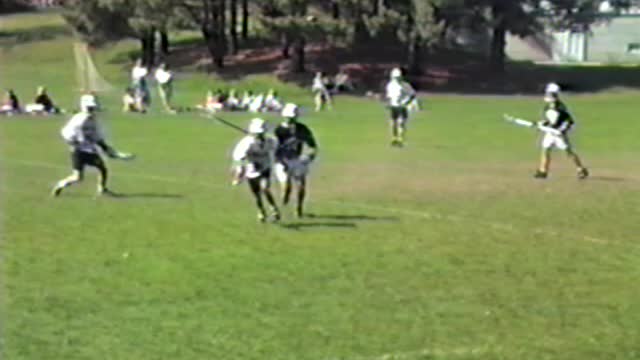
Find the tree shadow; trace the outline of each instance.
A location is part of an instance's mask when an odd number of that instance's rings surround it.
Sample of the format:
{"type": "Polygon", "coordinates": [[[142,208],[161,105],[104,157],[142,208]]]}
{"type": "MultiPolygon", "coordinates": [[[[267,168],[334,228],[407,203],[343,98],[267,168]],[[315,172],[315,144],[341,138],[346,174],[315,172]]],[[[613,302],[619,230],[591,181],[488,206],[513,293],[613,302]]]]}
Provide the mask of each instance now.
{"type": "Polygon", "coordinates": [[[353,229],[357,228],[357,224],[350,222],[297,222],[293,223],[283,223],[279,226],[285,229],[298,231],[303,230],[309,228],[323,228],[346,229],[353,229]]]}
{"type": "Polygon", "coordinates": [[[18,30],[6,31],[0,31],[0,46],[6,49],[9,49],[15,46],[23,45],[27,43],[52,40],[70,34],[69,30],[63,26],[57,25],[45,25],[37,27],[32,27],[18,30]]]}

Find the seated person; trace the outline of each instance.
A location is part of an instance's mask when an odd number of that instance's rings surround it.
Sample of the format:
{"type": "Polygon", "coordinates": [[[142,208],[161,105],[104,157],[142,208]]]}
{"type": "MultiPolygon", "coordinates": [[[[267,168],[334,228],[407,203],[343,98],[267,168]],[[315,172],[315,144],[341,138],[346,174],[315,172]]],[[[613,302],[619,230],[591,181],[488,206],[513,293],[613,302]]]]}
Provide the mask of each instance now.
{"type": "Polygon", "coordinates": [[[253,102],[254,98],[253,92],[250,90],[244,92],[242,99],[240,103],[240,109],[243,110],[248,111],[249,109],[250,104],[253,102]]]}
{"type": "Polygon", "coordinates": [[[264,101],[264,106],[266,111],[269,111],[278,112],[282,110],[283,106],[280,100],[279,99],[276,91],[272,89],[270,89],[264,101]]]}
{"type": "Polygon", "coordinates": [[[334,90],[337,92],[345,92],[354,91],[354,87],[352,82],[349,76],[346,72],[342,71],[340,71],[335,77],[334,81],[335,85],[334,90]]]}
{"type": "Polygon", "coordinates": [[[139,112],[140,110],[138,106],[138,102],[135,97],[135,92],[133,88],[131,87],[126,88],[126,89],[122,99],[123,106],[122,109],[123,112],[139,112]]]}
{"type": "Polygon", "coordinates": [[[206,98],[204,104],[199,104],[195,107],[200,110],[210,112],[212,113],[224,110],[224,104],[219,101],[221,97],[220,98],[219,90],[217,90],[218,94],[219,95],[215,95],[210,89],[207,93],[206,98]]]}
{"type": "Polygon", "coordinates": [[[49,96],[45,87],[41,86],[37,88],[37,95],[33,104],[28,104],[25,108],[25,112],[33,114],[56,114],[60,113],[60,108],[56,107],[52,100],[49,96]]]}
{"type": "Polygon", "coordinates": [[[248,107],[248,111],[255,113],[263,112],[265,109],[265,98],[264,94],[260,94],[252,98],[251,102],[248,107]]]}
{"type": "Polygon", "coordinates": [[[235,111],[240,110],[240,100],[236,95],[237,93],[235,89],[231,89],[227,98],[225,102],[225,108],[228,110],[235,111]]]}
{"type": "Polygon", "coordinates": [[[6,93],[5,97],[1,106],[0,107],[0,114],[8,115],[12,115],[17,114],[21,112],[19,101],[17,96],[13,90],[9,89],[6,93]]]}

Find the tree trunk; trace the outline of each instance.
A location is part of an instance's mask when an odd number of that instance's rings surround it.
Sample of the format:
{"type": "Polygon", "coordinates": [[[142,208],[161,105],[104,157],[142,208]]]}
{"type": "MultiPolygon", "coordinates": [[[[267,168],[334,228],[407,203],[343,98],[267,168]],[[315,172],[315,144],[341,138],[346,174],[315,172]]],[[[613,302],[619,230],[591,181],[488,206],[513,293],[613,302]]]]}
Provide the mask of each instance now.
{"type": "Polygon", "coordinates": [[[306,41],[304,37],[300,36],[293,44],[293,57],[291,63],[292,67],[291,70],[296,73],[301,73],[305,72],[305,51],[306,41]]]}
{"type": "Polygon", "coordinates": [[[419,42],[417,34],[412,34],[409,42],[408,49],[408,57],[407,61],[408,69],[409,73],[413,75],[420,75],[422,71],[422,47],[419,42]]]}
{"type": "Polygon", "coordinates": [[[243,41],[248,39],[249,25],[249,9],[248,0],[242,0],[242,37],[243,41]]]}
{"type": "Polygon", "coordinates": [[[230,22],[229,26],[230,40],[230,52],[235,55],[238,51],[238,44],[237,21],[237,0],[230,0],[230,22]]]}
{"type": "Polygon", "coordinates": [[[160,43],[161,51],[163,55],[168,55],[170,52],[170,43],[169,36],[166,30],[164,30],[160,32],[160,43]]]}
{"type": "Polygon", "coordinates": [[[220,37],[220,42],[222,54],[226,55],[228,49],[227,26],[227,10],[226,12],[227,7],[226,0],[218,0],[218,33],[220,37]]]}
{"type": "Polygon", "coordinates": [[[341,14],[340,11],[340,6],[337,0],[333,0],[331,3],[331,11],[333,19],[339,19],[341,14]]]}
{"type": "Polygon", "coordinates": [[[288,37],[287,34],[282,34],[281,37],[281,54],[284,59],[289,59],[290,57],[290,49],[291,45],[288,37]]]}
{"type": "Polygon", "coordinates": [[[155,62],[155,29],[151,29],[144,32],[141,38],[141,48],[142,52],[141,57],[144,66],[148,67],[152,67],[155,62]]]}
{"type": "Polygon", "coordinates": [[[505,53],[506,41],[506,28],[503,21],[501,22],[492,29],[490,56],[489,60],[492,68],[497,71],[502,72],[504,71],[505,67],[506,51],[505,53]]]}
{"type": "Polygon", "coordinates": [[[504,72],[506,54],[505,50],[506,44],[506,36],[507,32],[505,19],[500,4],[492,5],[492,16],[494,21],[494,25],[492,29],[489,57],[489,62],[492,69],[500,72],[504,72]]]}

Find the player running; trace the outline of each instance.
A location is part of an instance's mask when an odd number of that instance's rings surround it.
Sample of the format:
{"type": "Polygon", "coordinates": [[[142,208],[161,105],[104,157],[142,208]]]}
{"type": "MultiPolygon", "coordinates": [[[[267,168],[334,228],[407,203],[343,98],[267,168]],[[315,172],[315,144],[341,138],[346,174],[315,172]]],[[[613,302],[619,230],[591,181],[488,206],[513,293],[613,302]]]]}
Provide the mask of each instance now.
{"type": "Polygon", "coordinates": [[[233,150],[232,158],[234,163],[234,178],[233,185],[239,184],[242,180],[247,179],[251,191],[254,196],[258,210],[258,220],[261,222],[266,222],[268,218],[262,199],[263,194],[271,208],[272,221],[280,221],[280,213],[270,189],[271,177],[271,171],[277,147],[277,140],[266,135],[267,130],[265,120],[258,118],[254,118],[250,123],[247,136],[240,140],[233,150]]]}
{"type": "Polygon", "coordinates": [[[108,172],[107,168],[99,152],[99,148],[106,153],[109,157],[126,160],[133,159],[133,155],[119,152],[106,143],[98,122],[96,116],[98,105],[94,97],[90,96],[84,96],[81,101],[81,111],[72,117],[62,129],[61,134],[66,143],[71,146],[71,154],[72,174],[66,178],[59,181],[52,190],[52,195],[55,197],[59,196],[64,189],[83,180],[84,174],[84,168],[87,166],[95,167],[99,172],[97,191],[99,195],[116,195],[107,188],[108,172]]]}
{"type": "Polygon", "coordinates": [[[391,145],[398,147],[403,146],[406,129],[406,124],[408,120],[408,108],[414,101],[416,97],[416,93],[410,84],[402,79],[402,71],[398,68],[394,68],[391,72],[391,78],[386,87],[386,97],[389,102],[391,117],[390,121],[392,138],[391,145]]]}
{"type": "Polygon", "coordinates": [[[276,160],[277,162],[275,167],[276,177],[282,186],[283,201],[283,205],[288,205],[293,186],[298,186],[296,214],[300,219],[304,214],[303,210],[306,193],[306,177],[308,173],[310,164],[315,158],[318,151],[318,147],[312,131],[305,125],[298,122],[299,112],[298,106],[292,103],[287,103],[283,109],[282,115],[286,120],[275,129],[275,135],[278,141],[278,148],[276,152],[276,160]]]}
{"type": "Polygon", "coordinates": [[[544,98],[545,104],[543,118],[539,125],[547,126],[560,131],[557,133],[545,132],[541,145],[542,151],[539,169],[535,173],[534,178],[543,179],[547,178],[551,161],[551,150],[554,148],[565,151],[577,168],[577,175],[579,179],[586,179],[589,175],[588,169],[583,164],[579,156],[574,152],[569,139],[569,133],[574,124],[574,121],[568,109],[560,99],[560,86],[554,83],[549,83],[546,88],[544,98]]]}

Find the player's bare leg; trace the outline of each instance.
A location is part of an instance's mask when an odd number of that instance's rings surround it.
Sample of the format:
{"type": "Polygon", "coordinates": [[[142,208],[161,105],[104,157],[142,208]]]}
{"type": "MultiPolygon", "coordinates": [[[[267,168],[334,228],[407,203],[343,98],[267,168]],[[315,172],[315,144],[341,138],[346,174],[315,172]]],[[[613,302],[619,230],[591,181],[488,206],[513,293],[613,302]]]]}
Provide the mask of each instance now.
{"type": "Polygon", "coordinates": [[[392,136],[391,145],[393,146],[397,146],[398,142],[398,131],[397,124],[396,120],[392,119],[390,120],[391,138],[392,136]]]}
{"type": "Polygon", "coordinates": [[[82,181],[83,179],[83,172],[78,170],[73,170],[71,175],[59,181],[54,187],[52,191],[52,196],[56,197],[60,195],[63,189],[73,185],[82,181]]]}
{"type": "Polygon", "coordinates": [[[404,137],[406,130],[405,124],[406,120],[404,119],[399,119],[397,125],[397,138],[398,146],[402,146],[404,142],[404,137]]]}
{"type": "Polygon", "coordinates": [[[292,179],[288,178],[287,179],[282,185],[283,197],[283,204],[284,206],[288,205],[290,198],[290,197],[292,190],[292,185],[291,180],[292,179]]]}
{"type": "Polygon", "coordinates": [[[589,173],[587,169],[584,165],[580,157],[571,149],[567,149],[566,153],[568,157],[572,160],[575,165],[577,169],[578,178],[583,179],[587,178],[589,175],[589,173]]]}
{"type": "Polygon", "coordinates": [[[548,172],[550,167],[551,157],[551,150],[549,149],[544,149],[542,152],[540,160],[540,164],[538,170],[534,176],[536,178],[544,179],[548,176],[548,172]]]}
{"type": "Polygon", "coordinates": [[[262,193],[260,181],[259,179],[250,179],[248,182],[251,191],[254,197],[258,211],[258,220],[261,222],[266,222],[267,216],[262,199],[262,193]]]}
{"type": "Polygon", "coordinates": [[[107,185],[108,177],[108,172],[107,168],[103,165],[104,166],[99,166],[97,167],[99,174],[98,172],[98,176],[97,193],[100,195],[113,196],[117,195],[109,189],[108,189],[107,185]]]}
{"type": "Polygon", "coordinates": [[[271,208],[274,220],[275,221],[279,221],[281,216],[274,197],[272,194],[270,189],[266,186],[262,186],[262,192],[267,200],[271,208]]]}
{"type": "Polygon", "coordinates": [[[323,106],[323,97],[322,93],[318,93],[315,97],[315,106],[316,104],[315,111],[317,112],[321,111],[323,106]]]}
{"type": "Polygon", "coordinates": [[[302,177],[299,181],[298,186],[298,191],[297,206],[296,213],[297,217],[302,218],[304,215],[304,203],[306,195],[306,178],[302,177]]]}

